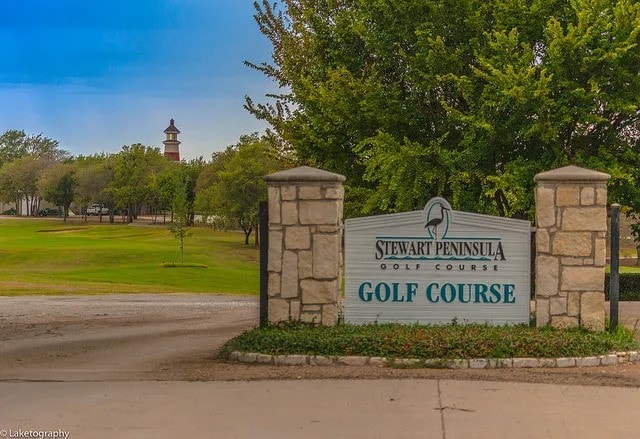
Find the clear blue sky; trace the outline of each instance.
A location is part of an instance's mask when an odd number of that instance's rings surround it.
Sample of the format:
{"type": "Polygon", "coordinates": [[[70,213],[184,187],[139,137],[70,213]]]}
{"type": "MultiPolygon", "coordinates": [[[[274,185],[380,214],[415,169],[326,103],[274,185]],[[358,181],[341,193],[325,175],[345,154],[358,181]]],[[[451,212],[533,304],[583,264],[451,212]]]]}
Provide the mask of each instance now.
{"type": "Polygon", "coordinates": [[[42,133],[59,141],[62,147],[75,155],[119,151],[122,145],[137,143],[160,147],[170,118],[174,118],[180,131],[181,153],[184,158],[210,157],[211,153],[237,141],[240,135],[264,130],[265,126],[242,108],[245,94],[260,99],[267,91],[275,91],[275,85],[258,72],[243,66],[244,59],[257,63],[270,60],[270,46],[253,21],[253,0],[16,0],[3,2],[0,18],[0,50],[3,54],[0,72],[0,132],[10,129],[21,129],[30,134],[42,133]]]}

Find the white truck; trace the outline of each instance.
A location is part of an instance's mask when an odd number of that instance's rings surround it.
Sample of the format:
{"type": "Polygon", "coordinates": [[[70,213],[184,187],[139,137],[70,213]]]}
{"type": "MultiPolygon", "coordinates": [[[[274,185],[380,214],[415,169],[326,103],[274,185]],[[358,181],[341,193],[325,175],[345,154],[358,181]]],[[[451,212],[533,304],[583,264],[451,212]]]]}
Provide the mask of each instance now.
{"type": "Polygon", "coordinates": [[[99,215],[108,215],[110,210],[106,207],[102,206],[99,204],[93,204],[87,208],[86,213],[87,216],[94,215],[98,216],[99,215]]]}

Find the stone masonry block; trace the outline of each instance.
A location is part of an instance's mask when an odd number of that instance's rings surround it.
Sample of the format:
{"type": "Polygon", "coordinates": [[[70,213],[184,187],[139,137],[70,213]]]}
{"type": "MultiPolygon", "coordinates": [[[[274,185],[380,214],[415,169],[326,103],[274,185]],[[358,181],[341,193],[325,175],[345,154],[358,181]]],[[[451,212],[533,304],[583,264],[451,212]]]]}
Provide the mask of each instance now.
{"type": "Polygon", "coordinates": [[[550,253],[550,240],[548,230],[544,229],[538,228],[535,235],[536,237],[536,248],[537,252],[542,253],[550,253]]]}
{"type": "Polygon", "coordinates": [[[551,227],[556,225],[555,200],[555,191],[553,188],[541,187],[536,187],[536,225],[539,227],[551,227]]]}
{"type": "Polygon", "coordinates": [[[560,368],[575,367],[576,363],[576,359],[571,357],[567,357],[569,358],[557,358],[556,364],[558,368],[560,368]]]}
{"type": "Polygon", "coordinates": [[[571,328],[579,326],[578,317],[558,316],[551,316],[551,326],[558,328],[571,328]]]}
{"type": "Polygon", "coordinates": [[[600,359],[601,358],[593,356],[595,357],[580,357],[576,358],[576,366],[579,367],[593,367],[600,366],[600,359]]]}
{"type": "Polygon", "coordinates": [[[325,304],[334,303],[337,301],[338,293],[338,285],[337,280],[331,281],[305,280],[300,281],[302,293],[302,300],[303,304],[325,304]]]}
{"type": "Polygon", "coordinates": [[[551,316],[554,316],[567,314],[567,299],[560,297],[551,297],[550,300],[550,312],[551,316]]]}
{"type": "Polygon", "coordinates": [[[602,206],[606,206],[607,202],[607,190],[606,186],[604,187],[597,187],[596,190],[596,204],[602,206]]]}
{"type": "Polygon", "coordinates": [[[340,255],[340,243],[338,234],[315,234],[313,237],[313,277],[317,279],[330,279],[337,278],[338,274],[340,255]]]}
{"type": "Polygon", "coordinates": [[[605,315],[604,310],[604,292],[586,292],[581,295],[580,307],[581,305],[581,325],[588,330],[597,331],[604,331],[604,319],[605,315]]]}
{"type": "Polygon", "coordinates": [[[309,364],[313,366],[324,366],[333,364],[333,360],[331,357],[319,356],[314,356],[309,358],[309,364]]]}
{"type": "Polygon", "coordinates": [[[315,200],[322,199],[321,188],[320,186],[300,186],[298,190],[298,199],[303,200],[308,200],[310,199],[315,200]]]}
{"type": "Polygon", "coordinates": [[[603,238],[595,237],[594,254],[594,265],[598,267],[604,267],[606,264],[606,240],[603,238]]]}
{"type": "Polygon", "coordinates": [[[302,312],[300,316],[300,321],[307,323],[320,324],[321,322],[321,314],[315,313],[310,313],[302,312]]]}
{"type": "Polygon", "coordinates": [[[549,324],[550,320],[550,306],[549,299],[544,299],[536,298],[536,326],[541,327],[549,324]]]}
{"type": "Polygon", "coordinates": [[[312,251],[300,251],[298,254],[298,274],[300,279],[304,279],[309,278],[313,276],[312,255],[312,251]]]}
{"type": "Polygon", "coordinates": [[[334,304],[327,304],[323,305],[322,310],[322,325],[329,326],[333,326],[337,324],[338,320],[338,308],[337,304],[333,303],[334,304]]]}
{"type": "Polygon", "coordinates": [[[587,257],[592,255],[592,234],[589,232],[559,232],[554,235],[552,242],[552,255],[565,256],[587,257]]]}
{"type": "Polygon", "coordinates": [[[280,295],[281,274],[279,273],[270,272],[268,278],[268,295],[271,297],[280,295]]]}
{"type": "Polygon", "coordinates": [[[298,321],[300,317],[301,305],[300,301],[298,300],[291,300],[290,303],[290,317],[292,321],[298,321]]]}
{"type": "Polygon", "coordinates": [[[268,314],[269,322],[275,323],[285,321],[289,321],[289,302],[285,300],[276,298],[269,298],[268,305],[268,314]]]}
{"type": "Polygon", "coordinates": [[[340,226],[336,225],[332,225],[328,226],[317,226],[315,230],[319,233],[339,233],[341,229],[340,226]]]}
{"type": "Polygon", "coordinates": [[[564,267],[562,272],[561,289],[565,291],[604,291],[604,270],[602,267],[576,266],[564,267]]]}
{"type": "Polygon", "coordinates": [[[581,205],[586,206],[594,205],[595,203],[595,188],[591,187],[583,187],[581,190],[581,205]]]}
{"type": "Polygon", "coordinates": [[[556,202],[557,206],[563,207],[568,206],[579,206],[581,198],[580,197],[580,187],[576,185],[562,185],[557,188],[556,193],[556,202]]]}
{"type": "Polygon", "coordinates": [[[580,292],[569,292],[567,295],[567,315],[573,317],[579,316],[580,311],[580,292]]]}
{"type": "Polygon", "coordinates": [[[298,203],[294,201],[282,202],[282,225],[294,225],[298,223],[298,203]]]}
{"type": "Polygon", "coordinates": [[[269,234],[268,264],[268,271],[273,272],[280,272],[282,268],[282,245],[283,233],[280,231],[271,231],[270,229],[269,234]]]}
{"type": "Polygon", "coordinates": [[[281,223],[281,212],[280,191],[279,187],[268,187],[268,207],[269,223],[281,223]]]}
{"type": "Polygon", "coordinates": [[[570,257],[562,257],[561,260],[561,265],[564,266],[580,266],[585,265],[584,262],[584,258],[570,257]]]}
{"type": "Polygon", "coordinates": [[[606,209],[599,207],[568,207],[563,209],[562,216],[562,223],[561,227],[563,231],[607,231],[606,214],[606,209]]]}
{"type": "Polygon", "coordinates": [[[559,261],[557,257],[543,255],[539,255],[536,259],[536,296],[541,297],[557,296],[558,291],[559,261]]]}
{"type": "Polygon", "coordinates": [[[310,232],[308,227],[304,226],[290,226],[285,229],[285,250],[302,250],[309,249],[311,244],[311,237],[310,232]]]}
{"type": "Polygon", "coordinates": [[[327,199],[343,199],[344,197],[344,189],[341,185],[340,187],[329,187],[325,189],[325,193],[324,197],[327,199]]]}
{"type": "Polygon", "coordinates": [[[298,259],[296,253],[291,251],[285,251],[283,258],[281,286],[281,298],[295,298],[299,296],[298,259]]]}
{"type": "Polygon", "coordinates": [[[300,223],[305,225],[339,224],[338,206],[335,201],[301,201],[299,204],[299,215],[300,223]]]}
{"type": "Polygon", "coordinates": [[[296,200],[297,198],[297,187],[294,185],[291,185],[287,186],[282,186],[281,189],[281,199],[284,201],[289,201],[296,200]]]}

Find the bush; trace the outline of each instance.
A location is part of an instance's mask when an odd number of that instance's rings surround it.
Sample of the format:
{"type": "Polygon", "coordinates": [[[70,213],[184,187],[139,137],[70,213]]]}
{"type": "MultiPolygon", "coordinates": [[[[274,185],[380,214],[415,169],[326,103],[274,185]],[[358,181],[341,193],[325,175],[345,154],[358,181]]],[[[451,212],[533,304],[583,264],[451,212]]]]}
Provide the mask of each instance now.
{"type": "MultiPolygon", "coordinates": [[[[620,273],[619,278],[619,301],[640,301],[640,273],[620,273]]],[[[605,278],[605,296],[606,300],[609,300],[610,273],[606,273],[605,278]]]]}
{"type": "Polygon", "coordinates": [[[444,359],[461,358],[557,357],[588,356],[607,354],[613,351],[635,350],[639,347],[630,330],[620,327],[614,332],[593,333],[580,329],[557,329],[549,327],[537,328],[526,325],[505,326],[469,325],[452,324],[440,326],[385,324],[352,325],[344,324],[332,327],[314,326],[298,323],[289,323],[250,330],[226,343],[221,350],[221,356],[228,356],[232,351],[257,352],[275,355],[295,354],[335,356],[352,355],[375,356],[394,358],[440,358],[444,359]]]}

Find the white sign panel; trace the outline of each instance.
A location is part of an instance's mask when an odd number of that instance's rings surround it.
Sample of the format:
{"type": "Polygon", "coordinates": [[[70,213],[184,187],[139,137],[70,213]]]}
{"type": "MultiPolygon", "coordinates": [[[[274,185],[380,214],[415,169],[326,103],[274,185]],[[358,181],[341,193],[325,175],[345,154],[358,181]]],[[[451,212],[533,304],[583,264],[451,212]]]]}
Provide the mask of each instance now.
{"type": "Polygon", "coordinates": [[[345,235],[346,274],[345,319],[347,323],[387,322],[447,324],[455,320],[460,323],[512,324],[529,322],[530,279],[530,222],[457,211],[453,211],[445,198],[432,198],[423,211],[385,215],[347,220],[345,235]]]}

